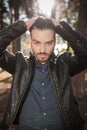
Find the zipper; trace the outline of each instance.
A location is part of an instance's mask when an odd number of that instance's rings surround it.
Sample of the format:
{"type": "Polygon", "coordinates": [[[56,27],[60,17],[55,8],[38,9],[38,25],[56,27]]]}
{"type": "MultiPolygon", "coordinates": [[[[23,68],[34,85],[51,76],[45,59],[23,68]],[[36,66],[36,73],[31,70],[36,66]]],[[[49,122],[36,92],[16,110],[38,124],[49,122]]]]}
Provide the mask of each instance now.
{"type": "Polygon", "coordinates": [[[59,89],[56,88],[59,88],[54,86],[56,86],[55,83],[57,80],[55,74],[56,73],[52,71],[51,73],[50,69],[50,65],[48,64],[49,73],[50,75],[53,86],[54,91],[56,96],[57,102],[58,104],[63,117],[64,122],[67,129],[67,130],[71,130],[71,126],[69,122],[67,125],[68,120],[66,116],[65,118],[64,110],[65,111],[62,106],[60,102],[60,94],[59,89]],[[55,80],[54,82],[54,78],[53,79],[52,76],[53,74],[53,77],[55,76],[55,80]],[[56,95],[56,91],[59,93],[57,94],[56,95]],[[58,96],[58,97],[57,98],[57,96],[58,96]],[[56,89],[57,89],[57,90],[56,90],[56,89]]]}

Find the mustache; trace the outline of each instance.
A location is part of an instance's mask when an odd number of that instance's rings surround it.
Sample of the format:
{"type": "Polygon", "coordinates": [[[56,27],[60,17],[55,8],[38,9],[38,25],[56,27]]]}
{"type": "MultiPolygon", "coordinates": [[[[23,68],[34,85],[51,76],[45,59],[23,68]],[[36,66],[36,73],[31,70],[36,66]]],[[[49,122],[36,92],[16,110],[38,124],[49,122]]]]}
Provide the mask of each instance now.
{"type": "Polygon", "coordinates": [[[49,53],[42,52],[38,52],[40,53],[37,53],[37,55],[42,55],[40,54],[49,55],[49,53]]]}

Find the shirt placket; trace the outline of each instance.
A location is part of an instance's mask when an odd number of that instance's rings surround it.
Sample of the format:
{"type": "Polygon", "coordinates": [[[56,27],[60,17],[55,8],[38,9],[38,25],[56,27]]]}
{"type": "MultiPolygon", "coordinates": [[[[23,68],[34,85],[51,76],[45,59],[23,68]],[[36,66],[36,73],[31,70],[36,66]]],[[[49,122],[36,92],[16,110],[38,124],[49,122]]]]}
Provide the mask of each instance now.
{"type": "MultiPolygon", "coordinates": [[[[41,72],[42,70],[42,76],[41,89],[41,95],[42,109],[42,117],[44,123],[45,121],[47,116],[46,105],[46,93],[45,95],[46,91],[46,78],[45,80],[46,73],[44,69],[42,68],[41,72]]],[[[43,128],[43,130],[47,130],[47,128],[43,128]]]]}

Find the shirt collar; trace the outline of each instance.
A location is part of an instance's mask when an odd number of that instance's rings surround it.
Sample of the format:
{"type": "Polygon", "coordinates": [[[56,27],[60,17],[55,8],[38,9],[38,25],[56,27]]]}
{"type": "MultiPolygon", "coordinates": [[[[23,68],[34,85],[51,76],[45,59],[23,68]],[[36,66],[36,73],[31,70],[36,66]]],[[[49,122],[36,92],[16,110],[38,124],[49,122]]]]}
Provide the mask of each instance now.
{"type": "Polygon", "coordinates": [[[46,64],[41,64],[39,61],[35,60],[35,68],[38,69],[42,70],[43,68],[46,72],[48,66],[47,62],[46,64]]]}

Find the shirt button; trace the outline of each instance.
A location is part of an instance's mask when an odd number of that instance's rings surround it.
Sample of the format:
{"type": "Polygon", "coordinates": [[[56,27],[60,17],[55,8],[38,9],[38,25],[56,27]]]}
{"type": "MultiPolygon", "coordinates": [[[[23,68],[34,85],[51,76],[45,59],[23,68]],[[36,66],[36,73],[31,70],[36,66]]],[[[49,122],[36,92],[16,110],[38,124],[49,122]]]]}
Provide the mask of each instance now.
{"type": "Polygon", "coordinates": [[[46,116],[46,113],[44,111],[43,115],[46,116]]]}
{"type": "Polygon", "coordinates": [[[44,86],[44,83],[42,83],[42,86],[44,86]]]}
{"type": "Polygon", "coordinates": [[[44,68],[43,70],[42,68],[42,72],[45,72],[44,68]]]}
{"type": "Polygon", "coordinates": [[[46,97],[42,97],[43,101],[45,98],[46,97]]]}

